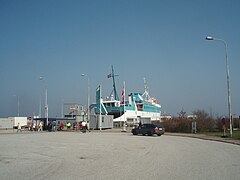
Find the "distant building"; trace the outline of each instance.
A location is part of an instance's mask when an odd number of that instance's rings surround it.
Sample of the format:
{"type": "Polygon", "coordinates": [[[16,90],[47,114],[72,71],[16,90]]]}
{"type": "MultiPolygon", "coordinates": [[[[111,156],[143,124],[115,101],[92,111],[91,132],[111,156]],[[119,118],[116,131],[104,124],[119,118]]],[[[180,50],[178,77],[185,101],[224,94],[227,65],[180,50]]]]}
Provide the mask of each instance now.
{"type": "Polygon", "coordinates": [[[63,110],[63,114],[64,118],[75,118],[78,120],[76,121],[81,121],[85,120],[86,116],[86,110],[85,110],[83,105],[74,103],[65,103],[64,106],[63,110]]]}
{"type": "Polygon", "coordinates": [[[197,119],[197,115],[187,115],[187,119],[189,119],[193,120],[197,119]]]}
{"type": "Polygon", "coordinates": [[[161,117],[161,121],[166,120],[171,120],[172,118],[172,116],[170,115],[162,115],[161,117]]]}

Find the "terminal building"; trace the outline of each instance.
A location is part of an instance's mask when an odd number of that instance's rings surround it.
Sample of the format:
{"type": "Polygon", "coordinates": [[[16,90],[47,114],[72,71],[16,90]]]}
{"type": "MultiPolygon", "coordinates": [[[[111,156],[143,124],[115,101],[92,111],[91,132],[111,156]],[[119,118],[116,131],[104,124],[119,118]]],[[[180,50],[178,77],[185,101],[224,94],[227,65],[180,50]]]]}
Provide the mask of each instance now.
{"type": "Polygon", "coordinates": [[[63,106],[63,118],[68,118],[75,119],[79,122],[86,120],[87,116],[86,109],[83,105],[75,103],[65,103],[63,106]]]}

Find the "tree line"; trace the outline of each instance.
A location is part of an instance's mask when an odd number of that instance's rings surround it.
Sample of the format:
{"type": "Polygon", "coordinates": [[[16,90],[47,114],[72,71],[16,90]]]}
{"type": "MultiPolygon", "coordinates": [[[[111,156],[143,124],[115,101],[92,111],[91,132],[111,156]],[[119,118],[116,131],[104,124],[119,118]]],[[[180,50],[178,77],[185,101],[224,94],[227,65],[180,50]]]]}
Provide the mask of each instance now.
{"type": "MultiPolygon", "coordinates": [[[[190,118],[188,117],[186,112],[182,111],[178,113],[178,117],[172,117],[171,119],[163,118],[162,119],[162,124],[164,125],[166,133],[167,132],[177,132],[188,133],[192,132],[192,122],[196,122],[196,131],[199,132],[208,132],[223,131],[224,124],[227,130],[228,128],[229,130],[229,118],[219,117],[214,118],[207,113],[206,111],[202,110],[196,110],[190,118]]],[[[233,118],[233,128],[240,128],[240,117],[238,118],[233,118]]]]}

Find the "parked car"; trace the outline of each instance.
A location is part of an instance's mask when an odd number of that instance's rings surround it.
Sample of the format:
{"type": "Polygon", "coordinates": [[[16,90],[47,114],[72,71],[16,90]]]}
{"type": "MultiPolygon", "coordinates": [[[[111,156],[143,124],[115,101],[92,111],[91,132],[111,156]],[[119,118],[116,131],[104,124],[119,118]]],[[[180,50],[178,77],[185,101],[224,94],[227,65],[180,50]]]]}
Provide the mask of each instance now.
{"type": "Polygon", "coordinates": [[[152,124],[142,124],[142,125],[133,129],[132,128],[132,133],[133,135],[137,135],[139,134],[153,136],[155,134],[159,136],[163,135],[165,132],[165,131],[164,127],[160,124],[156,125],[152,124]]]}

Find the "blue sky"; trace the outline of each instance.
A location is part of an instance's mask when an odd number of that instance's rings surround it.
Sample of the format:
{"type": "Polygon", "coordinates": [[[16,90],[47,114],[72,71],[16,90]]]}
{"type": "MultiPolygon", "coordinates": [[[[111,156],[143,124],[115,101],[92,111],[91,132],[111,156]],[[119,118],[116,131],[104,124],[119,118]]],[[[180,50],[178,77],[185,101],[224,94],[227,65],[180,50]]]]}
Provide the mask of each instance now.
{"type": "Polygon", "coordinates": [[[0,0],[0,81],[1,85],[0,92],[0,117],[17,116],[17,97],[19,97],[19,110],[21,116],[30,116],[39,112],[40,97],[44,102],[44,88],[47,87],[48,91],[49,114],[53,117],[61,115],[61,104],[74,102],[87,105],[87,78],[81,77],[82,73],[87,74],[90,81],[90,90],[91,102],[95,102],[95,90],[98,85],[102,85],[103,94],[104,98],[112,92],[112,81],[106,77],[111,71],[111,65],[114,65],[115,73],[119,75],[116,79],[119,96],[124,80],[126,84],[126,93],[135,92],[142,92],[144,87],[143,78],[147,79],[150,93],[162,106],[162,111],[174,115],[178,113],[183,109],[189,114],[196,110],[201,109],[218,116],[227,115],[227,95],[225,53],[223,44],[218,41],[206,41],[205,36],[210,35],[225,40],[228,45],[232,106],[232,114],[240,115],[240,29],[239,19],[240,15],[240,1],[236,0],[152,0],[20,0],[0,0]],[[39,80],[40,75],[45,79],[39,80]]]}

